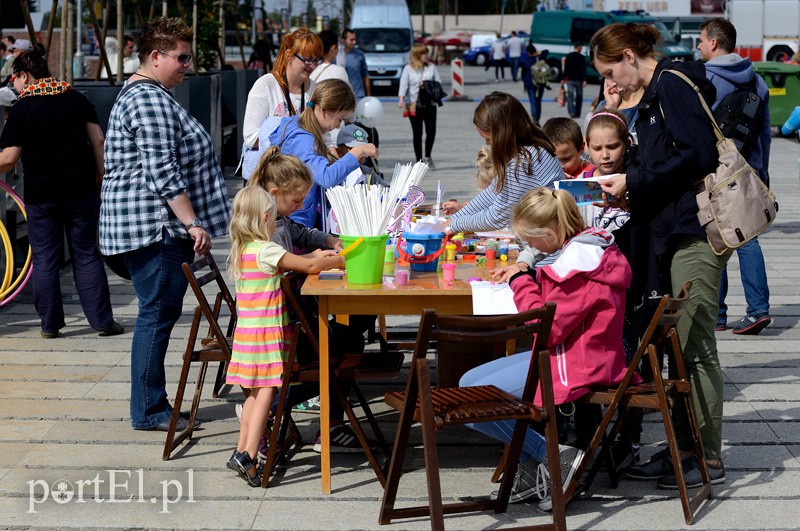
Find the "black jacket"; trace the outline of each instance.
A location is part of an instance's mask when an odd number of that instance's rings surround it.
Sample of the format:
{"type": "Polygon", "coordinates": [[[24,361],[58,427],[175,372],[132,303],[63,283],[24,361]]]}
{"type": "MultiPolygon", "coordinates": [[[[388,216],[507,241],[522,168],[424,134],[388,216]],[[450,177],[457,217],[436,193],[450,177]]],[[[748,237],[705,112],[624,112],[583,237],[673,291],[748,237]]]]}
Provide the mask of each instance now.
{"type": "Polygon", "coordinates": [[[677,76],[661,72],[666,68],[678,70],[688,76],[699,88],[710,107],[715,100],[715,88],[705,75],[705,69],[701,62],[674,62],[670,59],[662,59],[657,65],[652,80],[646,89],[638,107],[639,114],[636,123],[639,144],[631,151],[626,180],[632,216],[648,220],[653,240],[653,251],[659,256],[669,251],[670,239],[675,236],[688,235],[706,239],[705,233],[697,219],[697,206],[695,196],[695,183],[717,167],[718,155],[712,125],[701,105],[697,94],[687,83],[677,76]]]}

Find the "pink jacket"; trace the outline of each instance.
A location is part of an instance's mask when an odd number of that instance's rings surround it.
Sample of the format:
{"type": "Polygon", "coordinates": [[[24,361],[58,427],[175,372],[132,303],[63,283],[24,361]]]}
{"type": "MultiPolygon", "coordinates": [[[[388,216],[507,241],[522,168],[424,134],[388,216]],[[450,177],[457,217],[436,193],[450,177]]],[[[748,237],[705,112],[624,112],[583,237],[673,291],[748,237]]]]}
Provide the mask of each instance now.
{"type": "MultiPolygon", "coordinates": [[[[587,392],[592,385],[608,386],[617,384],[623,377],[627,367],[622,342],[622,331],[625,306],[625,293],[631,281],[631,269],[626,259],[615,244],[613,235],[601,229],[588,228],[567,242],[553,263],[534,269],[532,274],[519,274],[510,281],[516,305],[520,312],[540,306],[546,302],[553,302],[557,304],[550,340],[551,362],[555,404],[561,404],[575,400],[587,392]]],[[[537,390],[536,403],[541,405],[541,398],[537,390]]]]}

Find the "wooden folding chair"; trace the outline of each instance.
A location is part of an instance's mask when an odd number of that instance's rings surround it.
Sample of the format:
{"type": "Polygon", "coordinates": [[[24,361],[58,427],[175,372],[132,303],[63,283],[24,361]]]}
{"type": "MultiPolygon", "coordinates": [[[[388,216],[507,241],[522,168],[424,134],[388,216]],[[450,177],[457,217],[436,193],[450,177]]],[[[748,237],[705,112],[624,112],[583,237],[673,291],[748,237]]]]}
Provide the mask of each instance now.
{"type": "Polygon", "coordinates": [[[606,461],[615,487],[616,480],[611,448],[616,436],[620,433],[628,408],[637,407],[660,411],[675,472],[686,524],[692,524],[695,514],[705,499],[711,499],[713,495],[691,394],[691,385],[685,366],[676,326],[688,302],[692,282],[686,282],[676,299],[665,295],[659,304],[645,332],[622,381],[616,388],[594,388],[580,398],[581,402],[606,405],[604,416],[589,446],[581,463],[565,493],[568,501],[574,494],[587,491],[602,461],[606,461]],[[670,412],[676,400],[682,400],[686,408],[695,451],[698,459],[703,484],[691,498],[688,494],[675,433],[670,412]],[[646,354],[653,371],[654,382],[637,384],[633,382],[640,363],[646,354]],[[672,354],[670,360],[678,375],[677,379],[663,378],[661,372],[661,353],[667,348],[672,354]],[[600,456],[593,464],[585,479],[581,477],[601,441],[603,445],[600,456]],[[619,414],[612,426],[611,421],[618,410],[619,414]]]}
{"type": "MultiPolygon", "coordinates": [[[[401,412],[379,518],[380,524],[387,524],[395,519],[429,516],[433,530],[444,529],[444,514],[490,510],[501,513],[506,511],[526,431],[530,420],[544,422],[548,463],[559,464],[558,442],[549,358],[548,341],[556,305],[549,303],[543,307],[515,315],[493,316],[440,316],[433,310],[425,310],[422,314],[413,361],[404,392],[387,392],[385,399],[388,405],[401,412]],[[436,431],[452,425],[512,419],[516,421],[509,453],[497,499],[442,504],[436,437],[436,431]],[[505,350],[507,342],[536,334],[526,381],[522,397],[518,398],[493,386],[432,389],[429,365],[426,357],[431,341],[482,343],[489,349],[505,350]],[[412,421],[421,422],[428,491],[428,505],[403,508],[394,508],[412,421]],[[541,408],[533,405],[536,387],[540,385],[543,404],[541,408]]],[[[560,466],[552,466],[550,477],[550,490],[553,504],[552,523],[536,526],[535,529],[566,529],[564,503],[560,466]]]]}
{"type": "Polygon", "coordinates": [[[220,362],[215,384],[215,398],[219,389],[224,383],[224,378],[227,365],[231,357],[231,344],[237,318],[235,302],[213,257],[209,255],[200,258],[191,264],[185,263],[181,265],[198,303],[194,312],[189,334],[169,428],[166,438],[163,454],[163,460],[169,460],[171,454],[180,443],[191,438],[207,370],[209,362],[220,362]],[[198,375],[187,428],[176,436],[176,428],[187,383],[190,369],[192,363],[201,363],[198,375]],[[209,304],[209,299],[202,287],[216,282],[216,290],[213,307],[209,304]],[[227,326],[224,333],[220,324],[221,312],[224,303],[227,306],[229,313],[227,326]],[[209,328],[208,335],[197,344],[200,327],[204,320],[209,328]]]}
{"type": "MultiPolygon", "coordinates": [[[[368,422],[385,456],[388,456],[388,446],[365,396],[358,385],[358,379],[396,377],[400,367],[375,369],[359,369],[361,353],[341,355],[331,367],[331,383],[330,388],[334,394],[332,398],[339,401],[361,446],[381,485],[385,485],[385,475],[382,467],[378,462],[347,398],[342,392],[338,384],[339,381],[351,381],[353,390],[368,422]]],[[[314,362],[305,364],[294,363],[290,377],[291,382],[319,382],[319,343],[314,329],[298,299],[295,289],[295,275],[290,273],[280,279],[286,303],[293,318],[297,320],[300,326],[300,333],[306,336],[314,355],[314,362]]],[[[276,414],[276,418],[282,419],[282,424],[291,420],[290,411],[279,403],[278,407],[284,411],[283,415],[276,414]]],[[[285,402],[288,393],[281,393],[280,402],[285,402]]],[[[267,481],[263,481],[265,488],[267,481]]]]}

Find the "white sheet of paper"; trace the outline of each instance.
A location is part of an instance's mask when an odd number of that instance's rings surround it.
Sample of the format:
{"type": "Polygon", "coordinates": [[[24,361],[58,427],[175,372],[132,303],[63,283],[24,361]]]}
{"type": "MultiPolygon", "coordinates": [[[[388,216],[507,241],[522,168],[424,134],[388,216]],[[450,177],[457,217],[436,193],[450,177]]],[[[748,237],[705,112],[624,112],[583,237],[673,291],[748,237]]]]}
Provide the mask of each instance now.
{"type": "Polygon", "coordinates": [[[471,281],[472,290],[473,312],[474,315],[491,315],[514,314],[519,313],[513,300],[513,292],[507,283],[493,283],[489,281],[471,281]]]}
{"type": "Polygon", "coordinates": [[[345,187],[350,188],[364,181],[363,180],[364,175],[360,168],[355,169],[349,174],[348,174],[344,183],[345,187]]]}

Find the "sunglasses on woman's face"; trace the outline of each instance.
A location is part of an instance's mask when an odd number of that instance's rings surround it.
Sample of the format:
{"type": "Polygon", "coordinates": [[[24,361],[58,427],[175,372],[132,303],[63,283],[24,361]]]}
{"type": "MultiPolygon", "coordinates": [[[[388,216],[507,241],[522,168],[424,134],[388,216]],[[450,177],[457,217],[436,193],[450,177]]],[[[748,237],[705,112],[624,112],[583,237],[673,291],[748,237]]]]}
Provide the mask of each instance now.
{"type": "Polygon", "coordinates": [[[13,84],[15,80],[19,75],[19,73],[14,73],[9,79],[8,83],[9,85],[13,84]]]}
{"type": "Polygon", "coordinates": [[[308,66],[317,66],[319,65],[324,61],[320,58],[307,58],[301,57],[298,53],[293,55],[305,65],[308,66]]]}
{"type": "Polygon", "coordinates": [[[174,59],[182,65],[187,65],[191,64],[193,57],[191,54],[172,55],[166,52],[159,50],[160,54],[170,57],[174,59]]]}

